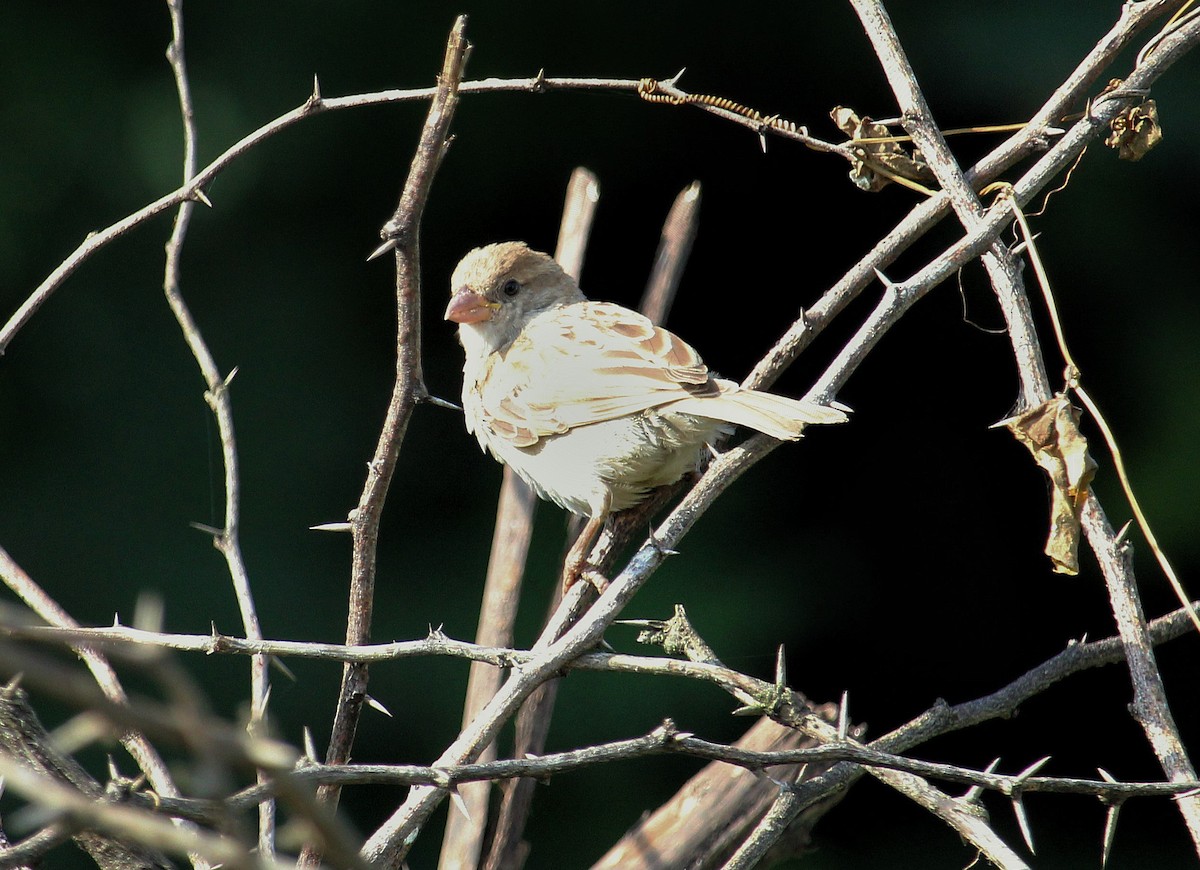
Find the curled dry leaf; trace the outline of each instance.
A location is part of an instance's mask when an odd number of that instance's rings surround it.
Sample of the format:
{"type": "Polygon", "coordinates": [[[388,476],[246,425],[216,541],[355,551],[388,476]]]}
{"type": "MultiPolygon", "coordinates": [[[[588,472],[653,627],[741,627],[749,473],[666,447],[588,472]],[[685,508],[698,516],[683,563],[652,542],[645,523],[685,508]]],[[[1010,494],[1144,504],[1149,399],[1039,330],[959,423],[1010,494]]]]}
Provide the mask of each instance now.
{"type": "Polygon", "coordinates": [[[856,157],[849,175],[855,185],[868,192],[876,192],[888,184],[896,176],[914,181],[933,182],[935,178],[919,151],[914,149],[910,156],[898,141],[868,142],[858,143],[857,140],[887,139],[896,136],[886,126],[875,123],[868,117],[860,117],[851,109],[839,105],[831,111],[830,115],[836,126],[850,137],[856,157]]]}
{"type": "MultiPolygon", "coordinates": [[[[1151,99],[1144,99],[1140,103],[1130,106],[1114,117],[1110,123],[1110,134],[1105,140],[1106,146],[1117,150],[1119,159],[1131,161],[1139,160],[1160,142],[1163,136],[1158,117],[1156,102],[1151,99]]],[[[1110,80],[1101,92],[1101,96],[1119,90],[1123,84],[1123,80],[1114,78],[1110,80]]]]}
{"type": "Polygon", "coordinates": [[[1106,146],[1117,149],[1119,159],[1137,161],[1160,142],[1163,136],[1158,117],[1155,100],[1149,99],[1140,104],[1130,107],[1114,117],[1110,123],[1110,134],[1105,141],[1106,146]]]}
{"type": "Polygon", "coordinates": [[[1087,440],[1079,430],[1079,410],[1071,405],[1065,396],[1061,394],[1038,406],[1003,422],[1016,438],[1030,450],[1039,466],[1047,472],[1052,482],[1051,527],[1045,550],[1052,561],[1056,572],[1074,575],[1078,573],[1078,544],[1080,533],[1080,513],[1087,496],[1089,486],[1098,466],[1088,452],[1087,440]]]}

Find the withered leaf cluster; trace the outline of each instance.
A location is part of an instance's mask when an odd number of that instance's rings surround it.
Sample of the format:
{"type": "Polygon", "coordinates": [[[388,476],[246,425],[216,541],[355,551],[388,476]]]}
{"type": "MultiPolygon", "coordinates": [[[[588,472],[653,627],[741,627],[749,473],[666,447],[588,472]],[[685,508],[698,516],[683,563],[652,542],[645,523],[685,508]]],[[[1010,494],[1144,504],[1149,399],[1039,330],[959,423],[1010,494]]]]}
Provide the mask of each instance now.
{"type": "Polygon", "coordinates": [[[860,117],[850,108],[838,106],[831,111],[830,115],[836,126],[849,137],[856,157],[849,175],[857,187],[868,192],[877,192],[896,178],[928,183],[935,181],[935,177],[925,162],[919,150],[914,148],[910,155],[899,141],[895,141],[896,134],[883,125],[875,123],[868,117],[860,117]],[[858,141],[884,139],[892,141],[858,141]]]}
{"type": "MultiPolygon", "coordinates": [[[[1153,99],[1145,99],[1140,102],[1127,108],[1114,117],[1110,123],[1110,132],[1105,141],[1105,146],[1117,150],[1119,159],[1131,161],[1138,161],[1162,140],[1163,134],[1158,115],[1156,103],[1153,99]]],[[[1122,84],[1121,79],[1112,79],[1101,94],[1109,93],[1120,88],[1122,84]]]]}
{"type": "Polygon", "coordinates": [[[1062,393],[1047,402],[1002,422],[1018,440],[1028,448],[1037,463],[1050,476],[1052,487],[1051,524],[1045,552],[1050,558],[1057,573],[1078,574],[1078,544],[1080,536],[1080,517],[1097,465],[1088,452],[1087,440],[1079,430],[1079,412],[1062,393]]]}

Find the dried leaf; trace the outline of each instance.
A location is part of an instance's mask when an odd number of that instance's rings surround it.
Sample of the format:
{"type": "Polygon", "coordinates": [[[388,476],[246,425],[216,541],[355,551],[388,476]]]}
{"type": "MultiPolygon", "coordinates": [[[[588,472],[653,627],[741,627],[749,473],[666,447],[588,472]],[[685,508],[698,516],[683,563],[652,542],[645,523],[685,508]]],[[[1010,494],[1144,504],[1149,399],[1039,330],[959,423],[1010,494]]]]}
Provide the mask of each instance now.
{"type": "MultiPolygon", "coordinates": [[[[918,150],[914,149],[911,155],[904,150],[900,142],[889,141],[885,142],[866,142],[853,147],[857,159],[853,162],[850,177],[857,186],[868,192],[876,192],[892,181],[891,175],[915,181],[933,182],[935,178],[918,150]]],[[[831,111],[830,115],[836,126],[852,140],[886,138],[896,135],[885,126],[875,123],[868,117],[859,117],[853,110],[839,105],[831,111]]]]}
{"type": "Polygon", "coordinates": [[[1039,466],[1050,476],[1052,484],[1052,499],[1050,531],[1045,551],[1052,561],[1057,573],[1078,574],[1078,545],[1080,534],[1080,514],[1097,467],[1087,450],[1087,440],[1078,429],[1079,413],[1062,394],[1045,403],[1003,422],[1016,438],[1030,450],[1039,466]]]}
{"type": "Polygon", "coordinates": [[[1163,136],[1158,117],[1155,100],[1148,99],[1138,105],[1132,106],[1114,117],[1110,123],[1110,134],[1104,142],[1107,146],[1118,150],[1118,157],[1123,160],[1137,161],[1160,142],[1163,136]]]}

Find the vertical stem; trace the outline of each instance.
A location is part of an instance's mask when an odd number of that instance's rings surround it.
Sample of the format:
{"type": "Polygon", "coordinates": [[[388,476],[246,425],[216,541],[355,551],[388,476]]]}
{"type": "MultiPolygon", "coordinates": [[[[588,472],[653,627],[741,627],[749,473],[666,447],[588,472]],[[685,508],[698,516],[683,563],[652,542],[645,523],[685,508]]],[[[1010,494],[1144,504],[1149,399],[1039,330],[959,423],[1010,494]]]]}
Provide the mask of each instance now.
{"type": "MultiPolygon", "coordinates": [[[[351,517],[353,552],[346,639],[348,645],[362,645],[370,640],[379,528],[385,500],[409,420],[416,404],[429,398],[423,380],[420,346],[420,265],[419,238],[420,222],[436,172],[449,146],[448,130],[458,101],[458,92],[470,47],[464,36],[467,16],[459,16],[450,32],[437,91],[432,100],[397,208],[380,233],[386,242],[376,253],[394,250],[396,271],[397,324],[396,377],[385,420],[360,500],[351,517]]],[[[368,669],[365,662],[352,662],[345,665],[326,760],[327,764],[344,764],[349,759],[363,705],[367,698],[368,669]]],[[[313,868],[320,861],[320,851],[310,843],[301,855],[301,865],[313,868]]],[[[335,807],[341,791],[337,785],[326,785],[318,791],[323,800],[335,807]]]]}

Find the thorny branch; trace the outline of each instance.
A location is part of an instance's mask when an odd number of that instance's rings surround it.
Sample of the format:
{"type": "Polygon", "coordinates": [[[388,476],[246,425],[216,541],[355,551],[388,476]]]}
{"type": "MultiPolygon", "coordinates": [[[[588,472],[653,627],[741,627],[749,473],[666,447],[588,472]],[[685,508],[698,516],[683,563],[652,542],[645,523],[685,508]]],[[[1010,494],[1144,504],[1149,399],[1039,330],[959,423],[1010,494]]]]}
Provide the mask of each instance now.
{"type": "MultiPolygon", "coordinates": [[[[896,754],[942,734],[1012,714],[1022,704],[1056,682],[1085,669],[1122,661],[1120,638],[1074,644],[995,693],[954,707],[937,706],[910,724],[866,747],[839,737],[818,748],[771,752],[750,752],[681,734],[669,724],[645,737],[532,758],[447,766],[385,765],[305,765],[288,778],[295,783],[430,785],[445,789],[459,783],[501,778],[542,776],[569,772],[589,765],[665,752],[719,760],[758,771],[778,764],[846,761],[879,769],[900,771],[1008,794],[1018,787],[1026,792],[1092,795],[1114,801],[1135,797],[1180,795],[1196,787],[1196,783],[1119,783],[1108,780],[1034,776],[1017,781],[1013,776],[918,760],[896,754]]],[[[204,652],[277,654],[339,660],[443,654],[512,668],[534,657],[529,651],[485,649],[434,634],[427,641],[380,645],[370,650],[350,648],[330,649],[318,644],[255,642],[167,635],[127,628],[64,630],[40,627],[6,628],[13,638],[63,644],[112,647],[114,652],[148,646],[204,652]]],[[[591,652],[572,663],[572,670],[672,676],[709,681],[744,701],[762,698],[774,691],[773,685],[719,665],[670,659],[591,652]]],[[[208,823],[220,817],[215,802],[132,796],[133,805],[208,823]]],[[[240,756],[248,750],[269,759],[278,750],[253,748],[231,730],[207,724],[190,732],[222,741],[223,751],[240,756]]],[[[275,784],[248,787],[220,803],[225,813],[256,805],[276,792],[275,784]]],[[[1187,633],[1187,612],[1182,609],[1148,626],[1157,644],[1187,633]]],[[[36,659],[4,659],[6,667],[24,669],[40,686],[47,681],[71,688],[58,672],[40,670],[36,659]]],[[[127,710],[124,719],[161,736],[164,720],[156,710],[139,704],[127,710]]],[[[779,705],[774,714],[786,723],[809,731],[813,719],[802,700],[779,705]]],[[[816,797],[805,789],[799,802],[809,806],[816,797]]],[[[843,766],[840,789],[850,784],[843,766]]],[[[86,696],[77,702],[91,707],[86,696]]]]}
{"type": "MultiPolygon", "coordinates": [[[[1195,770],[1184,749],[1151,648],[1128,552],[1117,544],[1115,532],[1107,521],[1093,492],[1089,496],[1085,530],[1109,588],[1113,612],[1124,642],[1135,695],[1134,712],[1168,777],[1181,780],[1195,780],[1195,770]]],[[[967,232],[981,222],[982,206],[964,177],[940,133],[888,17],[878,0],[852,0],[897,98],[906,129],[927,160],[967,232]]],[[[1027,355],[1017,354],[1018,362],[1034,357],[1020,372],[1024,396],[1031,406],[1050,400],[1051,395],[1022,280],[1013,255],[997,239],[982,258],[996,293],[1001,299],[1016,345],[1018,335],[1027,355]]],[[[1145,91],[1155,78],[1144,70],[1147,62],[1159,55],[1169,56],[1195,40],[1200,31],[1200,20],[1166,34],[1151,52],[1139,55],[1139,66],[1126,78],[1122,90],[1129,92],[1145,91]]],[[[1122,106],[1118,98],[1095,103],[1077,126],[1093,136],[1107,127],[1105,113],[1110,117],[1122,106]]],[[[1200,851],[1200,796],[1177,801],[1198,855],[1200,851]]]]}
{"type": "MultiPolygon", "coordinates": [[[[718,460],[656,532],[655,541],[644,545],[583,620],[569,627],[568,613],[580,604],[578,596],[565,602],[564,609],[527,659],[508,649],[488,652],[498,664],[516,665],[514,673],[495,698],[442,757],[440,770],[457,769],[490,740],[523,698],[561,667],[585,668],[596,654],[586,654],[631,596],[664,557],[664,550],[679,540],[715,495],[774,446],[759,437],[735,448],[718,460]]],[[[284,127],[324,110],[406,99],[424,99],[447,90],[445,76],[436,90],[398,91],[328,101],[317,92],[302,106],[248,136],[174,192],[86,240],[32,295],[0,332],[0,353],[50,294],[94,252],[165,209],[203,199],[202,187],[234,158],[284,127]]],[[[809,395],[830,398],[879,338],[915,301],[959,266],[990,249],[996,259],[1006,254],[994,246],[997,234],[1008,221],[1000,208],[979,216],[976,204],[966,220],[967,236],[903,284],[890,285],[882,303],[809,395]]],[[[794,326],[747,380],[755,384],[767,384],[811,339],[815,333],[871,280],[873,269],[883,266],[946,212],[951,199],[942,193],[921,206],[794,326]]],[[[1147,22],[1173,4],[1164,1],[1125,5],[1120,21],[1032,122],[964,177],[974,187],[1046,143],[1047,127],[1062,117],[1064,107],[1077,100],[1113,56],[1147,22]]],[[[365,855],[394,863],[406,850],[405,839],[414,834],[447,791],[442,781],[433,777],[431,789],[415,790],[411,799],[368,843],[365,855]]],[[[1117,108],[1109,99],[1073,128],[1015,186],[1018,202],[1025,202],[1067,165],[1117,108]]],[[[900,751],[941,730],[963,726],[991,714],[989,703],[1008,703],[993,697],[952,708],[937,708],[871,745],[900,751]]],[[[1195,27],[1182,26],[1158,41],[1154,50],[1139,58],[1139,67],[1126,83],[1145,89],[1172,61],[1196,41],[1195,27]]],[[[463,83],[459,93],[581,87],[636,91],[638,83],[629,81],[548,79],[540,75],[534,80],[463,83]]],[[[799,785],[780,806],[786,810],[810,804],[830,788],[843,787],[863,772],[859,765],[842,764],[821,778],[799,785]]],[[[403,221],[390,225],[389,242],[396,239],[398,275],[405,271],[403,247],[408,241],[403,221]]],[[[360,645],[340,648],[328,647],[322,652],[343,661],[365,661],[360,645]]],[[[763,133],[782,135],[785,131],[733,112],[730,119],[763,133]]],[[[724,674],[711,679],[737,692],[761,688],[724,674]]],[[[273,644],[228,639],[229,647],[260,654],[273,644]]],[[[418,386],[414,401],[421,400],[419,357],[409,359],[410,385],[418,386]]],[[[1103,532],[1105,524],[1096,504],[1088,520],[1103,532]]],[[[944,180],[951,191],[964,179],[955,171],[944,180]]],[[[1128,623],[1140,632],[1140,604],[1128,623]]],[[[357,558],[361,516],[354,515],[357,558]]],[[[695,663],[671,662],[669,668],[696,668],[695,663]]],[[[407,215],[419,215],[423,192],[407,215]]],[[[1139,715],[1153,715],[1158,701],[1152,697],[1149,714],[1139,709],[1139,715]]],[[[622,657],[612,656],[605,665],[617,668],[622,657]]],[[[409,268],[415,267],[415,234],[411,235],[413,247],[409,268]]],[[[396,216],[404,218],[404,196],[396,216]]],[[[1022,789],[1038,778],[1032,777],[1021,781],[1022,789]]],[[[398,290],[402,296],[404,280],[398,276],[398,290]]],[[[887,766],[861,760],[873,768],[887,766]]],[[[974,778],[972,784],[993,787],[974,778]]]]}
{"type": "MultiPolygon", "coordinates": [[[[409,420],[416,404],[429,398],[422,375],[420,339],[420,223],[435,175],[450,144],[448,132],[458,100],[458,89],[471,47],[465,38],[466,16],[459,16],[451,30],[439,79],[395,213],[380,232],[385,241],[373,257],[393,249],[396,263],[397,325],[396,378],[377,448],[368,468],[367,479],[358,504],[352,514],[353,553],[346,640],[352,645],[369,641],[373,603],[378,533],[384,504],[409,420]]],[[[366,700],[367,664],[353,661],[345,666],[326,761],[331,765],[348,761],[362,707],[366,700]]],[[[301,858],[302,866],[316,866],[320,854],[309,844],[301,858]]],[[[322,800],[336,807],[338,788],[328,787],[322,790],[322,800]]]]}
{"type": "MultiPolygon", "coordinates": [[[[239,542],[240,476],[229,386],[236,370],[223,377],[184,299],[179,284],[180,260],[194,202],[186,199],[180,204],[167,245],[163,287],[169,305],[196,360],[206,384],[205,398],[216,419],[224,467],[225,517],[223,528],[213,531],[213,544],[226,560],[246,635],[249,639],[263,639],[249,578],[239,542]]],[[[183,184],[188,185],[196,171],[196,127],[185,58],[182,0],[167,0],[174,35],[166,53],[175,78],[183,124],[184,139],[183,184]]],[[[261,733],[265,725],[269,694],[268,659],[259,654],[251,659],[251,731],[261,733]]],[[[274,854],[274,805],[268,801],[260,806],[258,849],[263,856],[274,854]]],[[[259,782],[265,782],[266,773],[259,771],[259,782]]]]}

